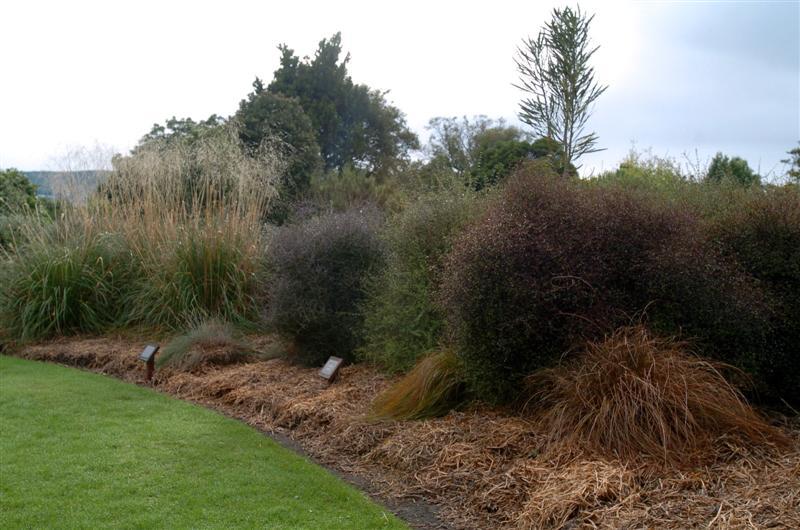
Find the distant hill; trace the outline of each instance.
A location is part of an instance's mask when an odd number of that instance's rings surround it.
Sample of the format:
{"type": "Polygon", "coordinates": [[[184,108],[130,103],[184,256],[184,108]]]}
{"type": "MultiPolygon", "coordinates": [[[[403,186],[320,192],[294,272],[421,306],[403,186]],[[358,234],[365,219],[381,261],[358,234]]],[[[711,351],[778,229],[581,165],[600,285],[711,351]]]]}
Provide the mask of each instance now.
{"type": "Polygon", "coordinates": [[[37,187],[37,195],[49,198],[54,198],[65,193],[65,190],[81,190],[86,191],[94,189],[99,183],[107,177],[110,171],[102,170],[89,170],[87,171],[27,171],[23,172],[28,179],[37,187]]]}

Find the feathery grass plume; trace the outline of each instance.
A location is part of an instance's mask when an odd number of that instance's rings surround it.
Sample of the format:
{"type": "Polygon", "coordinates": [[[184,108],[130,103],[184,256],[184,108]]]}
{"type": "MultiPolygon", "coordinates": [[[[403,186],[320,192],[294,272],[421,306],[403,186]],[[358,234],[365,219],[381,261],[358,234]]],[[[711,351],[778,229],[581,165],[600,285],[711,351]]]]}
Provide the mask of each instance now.
{"type": "Polygon", "coordinates": [[[234,129],[226,127],[190,143],[180,142],[154,141],[138,149],[135,155],[115,160],[115,170],[87,210],[95,217],[109,224],[111,229],[123,234],[142,273],[126,302],[131,308],[129,321],[177,329],[192,323],[195,318],[214,316],[241,323],[255,321],[258,310],[254,295],[262,270],[262,219],[274,194],[276,178],[282,168],[280,161],[267,149],[245,155],[234,129]]]}
{"type": "Polygon", "coordinates": [[[455,408],[463,402],[465,385],[461,364],[457,355],[452,350],[445,350],[440,352],[431,354],[421,359],[411,371],[377,397],[371,407],[370,419],[379,420],[406,420],[430,418],[443,415],[455,408]]]}
{"type": "Polygon", "coordinates": [[[202,316],[219,316],[238,323],[256,322],[259,309],[254,297],[262,270],[262,218],[275,192],[274,184],[283,164],[268,148],[245,155],[234,128],[224,126],[207,135],[190,141],[154,140],[138,148],[133,155],[115,158],[108,179],[89,193],[75,193],[76,201],[63,203],[55,220],[32,215],[13,251],[6,254],[3,283],[0,304],[3,326],[12,328],[15,334],[31,337],[49,334],[100,330],[113,322],[178,329],[202,316]]]}
{"type": "Polygon", "coordinates": [[[211,319],[202,322],[187,333],[174,338],[164,347],[158,359],[158,367],[169,367],[179,371],[192,371],[202,366],[209,365],[226,365],[245,361],[253,357],[256,353],[253,347],[240,337],[231,324],[215,319],[211,319]]]}
{"type": "Polygon", "coordinates": [[[640,325],[619,329],[601,341],[588,343],[584,354],[573,363],[534,372],[526,381],[534,395],[527,405],[540,409],[539,419],[551,434],[551,448],[557,452],[572,447],[603,455],[628,459],[647,458],[669,465],[679,465],[704,456],[715,440],[726,435],[752,445],[780,446],[788,441],[779,430],[771,426],[746,402],[741,393],[726,381],[720,370],[731,368],[699,358],[688,352],[686,343],[654,336],[644,327],[640,325]]]}

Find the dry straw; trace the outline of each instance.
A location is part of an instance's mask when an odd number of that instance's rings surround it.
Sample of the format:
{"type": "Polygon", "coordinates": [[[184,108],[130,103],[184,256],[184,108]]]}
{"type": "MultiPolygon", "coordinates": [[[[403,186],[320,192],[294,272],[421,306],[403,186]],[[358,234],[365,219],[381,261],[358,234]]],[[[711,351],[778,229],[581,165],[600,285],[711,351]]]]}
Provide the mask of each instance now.
{"type": "MultiPolygon", "coordinates": [[[[800,520],[800,434],[795,427],[783,430],[795,438],[791,449],[775,453],[743,444],[737,436],[723,437],[716,445],[715,458],[706,465],[685,470],[589,456],[578,448],[565,446],[561,455],[543,450],[549,435],[542,423],[479,406],[439,418],[412,422],[364,422],[371,400],[390,384],[384,376],[367,366],[345,366],[336,385],[327,385],[312,368],[302,368],[280,359],[210,369],[199,374],[177,373],[156,375],[161,391],[211,406],[269,432],[281,432],[298,441],[314,459],[365,479],[385,498],[423,499],[438,505],[440,517],[452,528],[650,528],[683,529],[687,527],[728,528],[799,528],[800,520]]],[[[87,363],[87,351],[97,355],[97,361],[86,365],[100,371],[113,364],[107,342],[80,340],[30,347],[22,354],[31,358],[87,363]]],[[[142,345],[113,344],[114,354],[134,359],[142,345]]],[[[132,373],[141,378],[142,368],[139,362],[132,373]]]]}

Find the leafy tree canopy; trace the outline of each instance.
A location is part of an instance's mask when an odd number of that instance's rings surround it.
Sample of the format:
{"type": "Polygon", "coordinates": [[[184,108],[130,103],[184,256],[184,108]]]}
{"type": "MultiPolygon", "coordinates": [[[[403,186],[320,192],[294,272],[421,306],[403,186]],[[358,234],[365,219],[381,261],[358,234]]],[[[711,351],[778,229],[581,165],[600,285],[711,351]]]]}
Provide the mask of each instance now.
{"type": "Polygon", "coordinates": [[[23,173],[15,169],[12,168],[4,170],[0,170],[0,214],[16,213],[27,208],[33,208],[37,205],[36,186],[31,183],[23,173]]]}
{"type": "MultiPolygon", "coordinates": [[[[466,183],[478,190],[498,183],[514,170],[523,159],[549,158],[557,171],[563,174],[563,150],[557,141],[543,137],[533,141],[529,134],[514,126],[507,125],[503,119],[494,120],[481,115],[472,118],[440,117],[431,119],[427,127],[431,134],[426,149],[429,158],[428,169],[455,173],[466,183]]],[[[574,166],[570,166],[568,173],[575,173],[574,166]]]]}
{"type": "Polygon", "coordinates": [[[748,187],[754,185],[759,185],[761,181],[761,177],[752,170],[746,160],[735,156],[731,158],[718,152],[711,161],[705,180],[706,182],[719,184],[726,183],[748,187]]]}
{"type": "Polygon", "coordinates": [[[460,175],[465,175],[471,171],[477,162],[480,152],[490,148],[499,143],[512,141],[521,142],[529,139],[526,133],[516,127],[506,125],[504,119],[494,120],[481,115],[472,118],[442,117],[437,117],[430,120],[427,128],[430,132],[430,137],[426,147],[426,151],[433,165],[451,170],[460,175]]]}
{"type": "Polygon", "coordinates": [[[167,120],[164,125],[158,124],[154,124],[150,131],[142,137],[131,153],[135,154],[147,145],[151,145],[156,142],[162,145],[167,145],[176,142],[183,142],[192,143],[214,131],[226,123],[226,119],[213,113],[209,118],[196,122],[190,118],[177,119],[175,116],[167,120]]]}
{"type": "Polygon", "coordinates": [[[254,90],[241,103],[235,118],[239,125],[239,135],[246,147],[251,150],[259,149],[266,141],[282,155],[287,166],[281,182],[281,195],[287,199],[295,198],[307,189],[313,176],[322,168],[322,162],[314,128],[308,116],[296,99],[264,90],[261,80],[257,78],[253,84],[254,90]]]}
{"type": "Polygon", "coordinates": [[[316,133],[325,169],[341,170],[348,165],[364,168],[373,173],[391,172],[399,160],[407,159],[408,151],[419,147],[417,136],[407,127],[404,116],[397,108],[387,103],[384,92],[353,82],[347,71],[350,54],[342,58],[341,33],[336,33],[332,38],[321,40],[313,59],[305,58],[301,59],[285,44],[278,47],[282,54],[279,67],[267,91],[296,99],[310,119],[316,133]]]}
{"type": "Polygon", "coordinates": [[[477,159],[471,171],[472,181],[472,186],[477,190],[497,184],[510,174],[523,160],[544,158],[549,159],[553,168],[560,174],[578,175],[575,169],[571,164],[565,172],[563,157],[563,151],[558,141],[542,137],[533,142],[522,141],[513,139],[496,142],[479,149],[477,159]]]}

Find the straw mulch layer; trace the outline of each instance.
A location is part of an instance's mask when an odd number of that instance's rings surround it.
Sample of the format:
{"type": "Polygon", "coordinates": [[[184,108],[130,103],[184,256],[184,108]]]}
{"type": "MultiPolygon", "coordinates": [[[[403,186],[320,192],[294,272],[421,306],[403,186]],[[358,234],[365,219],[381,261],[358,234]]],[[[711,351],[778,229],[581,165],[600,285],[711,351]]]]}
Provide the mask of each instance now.
{"type": "MultiPolygon", "coordinates": [[[[731,438],[715,440],[715,457],[702,466],[666,469],[648,463],[603,459],[571,450],[554,457],[540,423],[482,407],[452,413],[441,419],[371,424],[364,419],[370,401],[390,383],[384,376],[365,366],[343,367],[337,382],[330,386],[316,376],[316,370],[297,367],[281,359],[221,367],[209,367],[193,374],[160,371],[155,384],[159,390],[218,409],[267,432],[278,432],[296,440],[316,461],[366,480],[386,498],[423,499],[440,507],[439,516],[450,528],[800,528],[800,423],[782,427],[792,439],[791,448],[778,451],[745,447],[731,438]]],[[[142,366],[135,358],[143,345],[106,338],[65,340],[24,348],[19,356],[84,367],[133,381],[141,380],[142,366]]]]}

